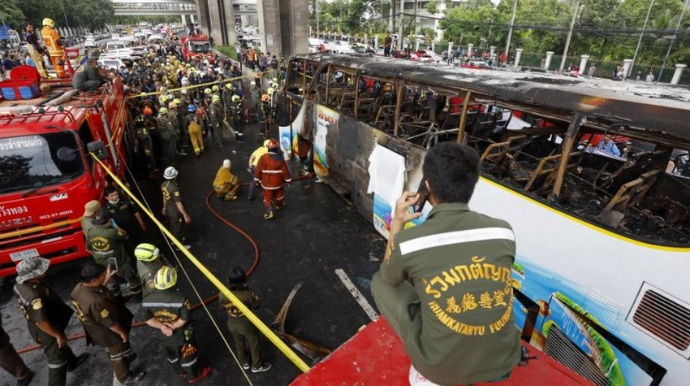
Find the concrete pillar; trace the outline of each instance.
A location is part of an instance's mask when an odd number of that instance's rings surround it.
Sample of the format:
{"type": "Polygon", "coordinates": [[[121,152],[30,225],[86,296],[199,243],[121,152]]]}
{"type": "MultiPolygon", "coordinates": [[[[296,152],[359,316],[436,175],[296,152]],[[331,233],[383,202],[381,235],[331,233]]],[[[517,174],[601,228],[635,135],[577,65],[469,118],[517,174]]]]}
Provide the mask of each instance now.
{"type": "Polygon", "coordinates": [[[418,51],[419,49],[420,40],[419,39],[415,39],[415,51],[418,51]]]}
{"type": "Polygon", "coordinates": [[[496,52],[496,48],[498,47],[495,46],[490,46],[490,57],[493,58],[496,52]]]}
{"type": "Polygon", "coordinates": [[[468,44],[468,47],[466,55],[469,57],[472,57],[474,44],[468,44]]]}
{"type": "Polygon", "coordinates": [[[378,35],[375,35],[374,38],[374,45],[373,49],[376,51],[378,48],[379,43],[378,40],[378,35]]]}
{"type": "Polygon", "coordinates": [[[676,68],[673,76],[671,82],[672,85],[677,85],[684,70],[687,66],[686,64],[676,64],[676,68]]]}
{"type": "Polygon", "coordinates": [[[590,56],[588,55],[582,55],[581,57],[581,61],[579,66],[579,70],[578,72],[579,74],[583,74],[587,65],[588,60],[590,56]]]}
{"type": "Polygon", "coordinates": [[[298,53],[303,53],[308,52],[308,24],[307,0],[264,0],[258,2],[259,24],[261,47],[262,52],[269,52],[279,58],[281,54],[286,57],[298,53]]]}
{"type": "Polygon", "coordinates": [[[232,46],[238,43],[237,35],[235,28],[235,17],[233,9],[232,1],[223,0],[224,8],[225,22],[228,41],[227,45],[232,46]]]}
{"type": "Polygon", "coordinates": [[[519,64],[523,50],[522,48],[517,48],[516,51],[515,59],[514,64],[515,67],[519,66],[519,64]]]}
{"type": "Polygon", "coordinates": [[[186,15],[182,14],[181,17],[181,22],[182,24],[185,28],[186,31],[187,22],[186,21],[186,15]]]}
{"type": "Polygon", "coordinates": [[[434,51],[435,51],[435,41],[432,40],[431,45],[431,50],[434,51]]]}
{"type": "Polygon", "coordinates": [[[218,1],[211,0],[206,2],[210,19],[210,24],[208,28],[208,32],[209,36],[213,37],[214,44],[219,45],[227,45],[227,41],[226,37],[223,33],[223,29],[221,13],[221,9],[218,1]]]}
{"type": "Polygon", "coordinates": [[[545,60],[544,69],[549,70],[549,69],[554,53],[553,51],[547,51],[545,60]]]}
{"type": "Polygon", "coordinates": [[[627,78],[630,71],[633,60],[631,59],[624,59],[624,70],[623,68],[624,79],[627,78]]]}
{"type": "Polygon", "coordinates": [[[195,17],[195,15],[191,14],[193,15],[190,15],[191,22],[192,24],[196,24],[195,17]]]}
{"type": "Polygon", "coordinates": [[[447,50],[448,54],[448,57],[450,57],[452,52],[452,47],[454,43],[453,42],[449,42],[448,45],[448,50],[447,48],[448,52],[447,50]]]}

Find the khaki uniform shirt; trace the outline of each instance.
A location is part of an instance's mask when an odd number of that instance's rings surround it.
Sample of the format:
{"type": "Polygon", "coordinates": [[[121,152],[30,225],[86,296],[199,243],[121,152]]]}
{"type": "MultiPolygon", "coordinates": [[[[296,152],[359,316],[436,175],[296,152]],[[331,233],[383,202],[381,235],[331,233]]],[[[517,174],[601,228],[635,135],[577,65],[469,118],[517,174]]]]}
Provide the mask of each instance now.
{"type": "MultiPolygon", "coordinates": [[[[145,320],[153,318],[163,323],[174,323],[181,319],[187,321],[188,326],[191,320],[191,303],[187,297],[176,288],[165,290],[158,290],[147,295],[142,301],[142,306],[145,312],[145,320]]],[[[159,338],[166,340],[174,341],[180,345],[184,343],[184,328],[176,328],[172,337],[166,337],[159,329],[159,338]]]]}
{"type": "Polygon", "coordinates": [[[182,202],[182,199],[179,187],[172,181],[165,181],[161,186],[162,191],[164,200],[164,204],[166,207],[168,216],[174,217],[180,215],[179,209],[177,207],[176,203],[182,202]]]}
{"type": "Polygon", "coordinates": [[[158,259],[150,262],[137,261],[137,271],[141,279],[143,287],[143,296],[156,291],[154,284],[154,279],[156,274],[159,269],[163,267],[163,263],[158,259]]]}
{"type": "Polygon", "coordinates": [[[70,307],[65,304],[59,296],[55,293],[42,281],[37,282],[25,282],[21,284],[17,283],[14,288],[15,295],[22,311],[27,320],[29,331],[33,338],[38,341],[38,334],[43,332],[35,324],[48,320],[57,331],[62,331],[66,328],[73,313],[70,307]]]}
{"type": "Polygon", "coordinates": [[[128,255],[123,242],[128,239],[128,235],[122,230],[112,228],[109,223],[101,226],[95,225],[89,229],[86,239],[86,245],[87,249],[93,256],[97,263],[103,265],[107,265],[108,259],[113,257],[117,259],[118,266],[124,266],[128,261],[128,255]]]}
{"type": "MultiPolygon", "coordinates": [[[[226,312],[228,316],[228,323],[238,322],[239,323],[250,323],[245,316],[224,294],[220,293],[219,296],[219,301],[222,307],[226,312]]],[[[245,306],[256,309],[260,307],[260,300],[257,294],[248,288],[238,290],[232,292],[245,306]]]]}
{"type": "Polygon", "coordinates": [[[416,368],[433,382],[445,384],[466,384],[499,379],[509,373],[520,360],[520,336],[513,317],[513,302],[511,270],[516,250],[513,231],[507,222],[470,211],[465,203],[445,203],[435,206],[423,224],[402,231],[395,236],[393,250],[388,250],[380,271],[383,280],[390,285],[397,285],[411,279],[419,298],[421,329],[410,333],[419,335],[403,339],[409,343],[406,348],[416,368]]]}
{"type": "Polygon", "coordinates": [[[87,338],[87,343],[93,343],[101,347],[109,347],[114,346],[122,342],[121,337],[109,328],[118,323],[125,331],[130,331],[133,318],[132,314],[123,303],[116,298],[104,287],[88,287],[83,285],[83,283],[79,283],[74,289],[71,294],[73,307],[84,328],[87,338]]]}

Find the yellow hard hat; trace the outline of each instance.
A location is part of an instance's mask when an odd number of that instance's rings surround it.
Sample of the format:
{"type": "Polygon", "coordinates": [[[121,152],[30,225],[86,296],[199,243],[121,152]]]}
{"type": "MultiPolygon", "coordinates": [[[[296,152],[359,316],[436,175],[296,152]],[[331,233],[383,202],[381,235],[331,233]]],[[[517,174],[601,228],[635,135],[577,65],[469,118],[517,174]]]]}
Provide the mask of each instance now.
{"type": "Polygon", "coordinates": [[[231,99],[232,102],[236,102],[240,100],[240,96],[238,95],[233,95],[231,99]]]}
{"type": "Polygon", "coordinates": [[[162,107],[159,109],[159,113],[162,114],[166,114],[168,113],[168,109],[164,107],[162,107]]]}
{"type": "Polygon", "coordinates": [[[209,94],[211,94],[212,90],[210,88],[206,88],[205,90],[204,88],[204,93],[208,95],[209,94]]]}
{"type": "Polygon", "coordinates": [[[148,243],[142,243],[137,246],[134,253],[136,258],[141,261],[148,262],[153,261],[157,259],[159,255],[159,249],[152,244],[148,243]]]}
{"type": "Polygon", "coordinates": [[[273,94],[275,90],[272,88],[268,88],[267,90],[267,94],[270,95],[272,95],[273,94]]]}
{"type": "Polygon", "coordinates": [[[165,290],[171,288],[176,285],[177,279],[177,272],[175,268],[168,266],[164,266],[156,272],[154,280],[154,287],[159,290],[165,290]]]}
{"type": "Polygon", "coordinates": [[[175,109],[176,106],[174,102],[172,101],[168,103],[168,109],[173,110],[171,109],[175,109]]]}
{"type": "Polygon", "coordinates": [[[216,95],[213,95],[212,100],[212,102],[215,102],[220,101],[220,96],[216,95]]]}
{"type": "Polygon", "coordinates": [[[52,19],[48,18],[44,18],[42,24],[44,25],[42,26],[47,26],[54,27],[54,21],[52,19]]]}
{"type": "Polygon", "coordinates": [[[212,88],[213,91],[217,91],[219,90],[219,86],[218,85],[214,85],[212,88]]]}
{"type": "Polygon", "coordinates": [[[226,83],[225,86],[227,89],[232,90],[233,88],[233,87],[232,83],[226,83]]]}
{"type": "Polygon", "coordinates": [[[177,105],[181,104],[181,103],[180,99],[177,99],[177,98],[173,100],[173,104],[174,103],[177,105]]]}

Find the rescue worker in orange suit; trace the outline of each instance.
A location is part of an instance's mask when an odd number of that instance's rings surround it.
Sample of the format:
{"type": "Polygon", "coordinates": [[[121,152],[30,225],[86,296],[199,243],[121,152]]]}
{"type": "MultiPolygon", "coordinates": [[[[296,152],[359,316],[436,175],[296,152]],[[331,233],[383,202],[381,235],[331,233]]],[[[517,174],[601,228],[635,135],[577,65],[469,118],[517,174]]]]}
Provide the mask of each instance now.
{"type": "Polygon", "coordinates": [[[41,35],[45,45],[48,49],[48,53],[58,78],[66,78],[66,75],[64,67],[64,47],[59,33],[54,27],[54,21],[49,18],[43,18],[43,28],[41,31],[41,35]]]}
{"type": "Polygon", "coordinates": [[[281,152],[278,143],[275,139],[270,139],[267,145],[268,152],[261,157],[256,167],[254,178],[256,183],[260,183],[263,189],[263,202],[265,209],[264,219],[268,220],[274,217],[273,210],[273,202],[274,200],[276,209],[282,209],[285,205],[283,183],[291,184],[291,177],[287,165],[281,152]]]}

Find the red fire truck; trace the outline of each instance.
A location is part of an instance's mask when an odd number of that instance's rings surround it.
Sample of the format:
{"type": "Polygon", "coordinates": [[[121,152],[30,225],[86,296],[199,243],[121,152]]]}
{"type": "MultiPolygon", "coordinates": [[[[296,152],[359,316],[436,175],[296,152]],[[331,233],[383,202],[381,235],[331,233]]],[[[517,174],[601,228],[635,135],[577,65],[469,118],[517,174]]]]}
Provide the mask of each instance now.
{"type": "Polygon", "coordinates": [[[40,77],[34,68],[24,66],[12,69],[11,80],[0,82],[1,95],[0,102],[0,276],[14,275],[16,263],[30,256],[40,256],[50,259],[53,264],[88,256],[80,223],[86,202],[101,199],[107,174],[89,153],[97,154],[110,169],[123,176],[126,165],[128,142],[126,130],[128,115],[122,82],[118,79],[100,88],[98,93],[80,94],[72,88],[71,84],[49,81],[50,90],[40,84],[40,77]]]}
{"type": "Polygon", "coordinates": [[[186,60],[189,61],[193,60],[199,62],[206,58],[210,64],[214,64],[215,58],[210,42],[209,37],[205,35],[193,35],[189,37],[182,37],[181,41],[183,49],[183,54],[186,60]]]}

